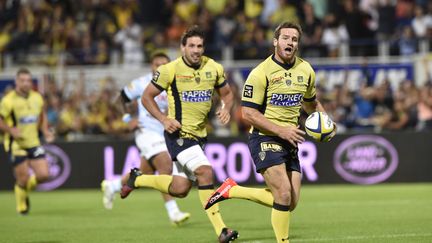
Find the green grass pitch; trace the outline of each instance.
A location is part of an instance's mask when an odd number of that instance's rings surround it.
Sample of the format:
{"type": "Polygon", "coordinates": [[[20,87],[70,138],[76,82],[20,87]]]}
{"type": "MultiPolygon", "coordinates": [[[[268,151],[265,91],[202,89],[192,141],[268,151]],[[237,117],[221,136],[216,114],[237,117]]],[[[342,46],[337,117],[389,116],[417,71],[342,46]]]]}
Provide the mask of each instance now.
{"type": "MultiPolygon", "coordinates": [[[[51,192],[36,192],[31,194],[31,213],[27,216],[20,216],[15,213],[14,194],[9,191],[0,191],[0,242],[49,243],[88,242],[217,242],[217,238],[204,213],[200,206],[196,190],[191,191],[187,198],[178,200],[181,209],[190,212],[192,216],[189,221],[180,227],[174,227],[169,222],[159,193],[151,190],[143,190],[135,191],[125,200],[116,199],[113,210],[109,211],[104,209],[101,201],[102,193],[97,190],[59,190],[51,192]]],[[[291,216],[290,243],[303,242],[405,242],[432,242],[432,184],[384,184],[371,186],[337,185],[303,185],[300,204],[291,216]]],[[[254,203],[242,200],[229,200],[221,203],[221,210],[226,224],[240,232],[239,242],[275,242],[270,221],[270,209],[254,203]]]]}

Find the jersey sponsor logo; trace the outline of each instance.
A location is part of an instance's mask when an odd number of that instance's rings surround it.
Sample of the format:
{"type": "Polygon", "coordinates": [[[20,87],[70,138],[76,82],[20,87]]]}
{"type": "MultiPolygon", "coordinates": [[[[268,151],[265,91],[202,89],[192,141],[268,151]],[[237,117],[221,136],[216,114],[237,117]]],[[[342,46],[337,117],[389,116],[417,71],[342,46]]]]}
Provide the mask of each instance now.
{"type": "Polygon", "coordinates": [[[210,89],[208,90],[202,90],[184,91],[182,93],[182,101],[187,102],[206,102],[211,100],[212,94],[212,90],[210,89]]]}
{"type": "Polygon", "coordinates": [[[280,76],[281,77],[276,77],[271,79],[269,83],[272,84],[276,84],[281,82],[284,77],[280,76]]]}
{"type": "Polygon", "coordinates": [[[271,105],[278,106],[286,106],[288,107],[293,106],[299,106],[303,98],[303,94],[299,93],[293,94],[281,94],[273,93],[271,96],[270,103],[271,105]]]}
{"type": "Polygon", "coordinates": [[[281,152],[283,151],[283,147],[280,144],[267,142],[263,142],[259,145],[261,146],[261,151],[266,152],[266,151],[277,152],[281,152]]]}
{"type": "Polygon", "coordinates": [[[30,115],[29,116],[25,116],[20,118],[19,121],[19,123],[24,124],[29,124],[36,123],[38,120],[38,116],[30,115]]]}
{"type": "Polygon", "coordinates": [[[251,85],[245,85],[243,95],[243,97],[249,98],[253,98],[253,86],[251,85]]]}
{"type": "Polygon", "coordinates": [[[305,83],[298,83],[294,82],[293,85],[293,86],[306,87],[309,85],[305,83]]]}
{"type": "Polygon", "coordinates": [[[160,75],[160,73],[161,72],[157,71],[153,74],[152,81],[152,82],[156,82],[156,84],[160,75]]]}

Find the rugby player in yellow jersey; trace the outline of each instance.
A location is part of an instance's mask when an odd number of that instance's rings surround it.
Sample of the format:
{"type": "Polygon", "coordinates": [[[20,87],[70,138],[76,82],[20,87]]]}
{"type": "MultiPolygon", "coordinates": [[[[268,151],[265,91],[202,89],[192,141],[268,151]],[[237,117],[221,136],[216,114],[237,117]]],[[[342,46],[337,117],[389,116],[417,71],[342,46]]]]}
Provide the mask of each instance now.
{"type": "Polygon", "coordinates": [[[301,170],[298,155],[297,144],[304,142],[304,132],[299,129],[298,123],[301,106],[309,114],[315,111],[321,111],[325,112],[320,102],[316,100],[315,79],[315,73],[310,64],[306,61],[296,56],[302,32],[301,27],[296,24],[284,22],[275,29],[273,42],[274,48],[274,54],[269,57],[252,70],[245,83],[242,96],[242,115],[252,126],[249,138],[249,148],[256,167],[256,171],[262,174],[269,189],[246,188],[238,185],[229,177],[208,200],[206,208],[210,208],[216,203],[229,198],[237,198],[250,200],[272,208],[271,219],[273,229],[278,242],[288,242],[289,230],[290,212],[294,210],[299,200],[301,181],[301,170]]]}
{"type": "Polygon", "coordinates": [[[39,130],[41,130],[47,142],[52,142],[54,139],[54,135],[48,128],[47,118],[44,108],[44,102],[42,96],[37,92],[32,90],[33,85],[30,71],[24,68],[20,68],[17,73],[15,80],[15,89],[2,98],[0,105],[0,129],[5,133],[4,140],[4,147],[12,164],[16,182],[14,189],[16,200],[16,208],[18,213],[26,215],[29,211],[29,204],[28,193],[39,183],[48,179],[49,175],[49,171],[44,149],[41,145],[39,138],[39,130]],[[29,167],[33,170],[34,175],[29,175],[29,167]]]}
{"type": "MultiPolygon", "coordinates": [[[[211,98],[215,91],[218,93],[223,105],[219,107],[216,113],[222,124],[228,123],[233,100],[233,95],[229,86],[226,81],[222,65],[203,55],[204,51],[204,34],[198,26],[193,26],[184,32],[181,39],[181,46],[182,56],[168,64],[160,66],[154,76],[151,85],[148,85],[142,97],[143,104],[148,111],[165,126],[165,139],[168,150],[178,170],[173,176],[167,175],[139,175],[137,168],[132,170],[127,184],[122,187],[121,197],[125,198],[136,187],[150,187],[176,197],[185,197],[190,190],[193,181],[197,181],[199,197],[203,207],[214,190],[213,181],[213,173],[211,165],[204,153],[202,147],[205,143],[207,134],[206,125],[212,102],[211,98]],[[162,113],[155,102],[154,97],[160,94],[165,89],[168,97],[168,115],[162,113]]],[[[205,211],[214,228],[220,242],[230,242],[237,238],[239,232],[227,228],[220,214],[218,204],[211,209],[205,211]]]]}

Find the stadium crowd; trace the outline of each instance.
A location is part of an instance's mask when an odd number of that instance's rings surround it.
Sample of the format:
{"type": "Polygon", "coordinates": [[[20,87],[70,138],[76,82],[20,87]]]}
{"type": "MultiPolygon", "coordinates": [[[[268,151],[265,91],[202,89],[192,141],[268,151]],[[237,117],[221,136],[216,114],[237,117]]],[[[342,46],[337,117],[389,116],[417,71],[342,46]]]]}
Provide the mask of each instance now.
{"type": "MultiPolygon", "coordinates": [[[[187,26],[195,22],[207,31],[207,54],[216,59],[220,58],[220,48],[227,46],[234,47],[234,59],[263,59],[271,53],[271,35],[276,23],[286,20],[302,23],[303,31],[301,57],[338,57],[341,42],[350,41],[351,55],[364,56],[376,56],[376,40],[387,40],[391,45],[392,55],[409,55],[418,52],[418,41],[422,39],[432,39],[432,2],[425,0],[352,0],[336,1],[314,0],[241,0],[237,1],[219,0],[166,0],[162,1],[144,0],[101,0],[97,1],[69,0],[58,1],[54,0],[0,0],[0,53],[11,53],[16,63],[56,65],[62,57],[67,65],[91,65],[112,63],[112,50],[120,50],[123,64],[141,66],[155,49],[178,49],[179,38],[187,26]]],[[[365,74],[359,82],[364,84],[355,93],[342,84],[329,91],[323,86],[318,86],[318,97],[339,127],[339,131],[356,131],[417,130],[432,129],[432,81],[426,81],[423,87],[416,87],[414,80],[405,80],[394,91],[386,81],[375,87],[365,74]]],[[[86,75],[82,73],[73,92],[64,92],[65,87],[72,84],[66,76],[58,83],[51,74],[44,77],[45,96],[48,107],[48,117],[50,126],[56,129],[58,135],[67,139],[73,139],[84,134],[113,134],[119,136],[129,132],[134,125],[122,122],[122,115],[111,101],[120,91],[112,77],[102,78],[98,92],[89,94],[85,93],[86,75]]],[[[235,136],[248,130],[248,125],[242,120],[240,110],[240,85],[244,80],[234,80],[231,84],[236,96],[232,119],[228,126],[221,126],[212,114],[210,131],[217,136],[235,136]]]]}
{"type": "Polygon", "coordinates": [[[432,39],[432,2],[425,0],[239,0],[232,1],[224,0],[165,0],[161,1],[143,0],[100,0],[96,1],[74,0],[0,0],[0,53],[11,53],[16,62],[39,63],[56,65],[61,57],[65,63],[82,65],[111,63],[112,50],[121,50],[121,62],[131,65],[141,65],[154,49],[178,48],[178,41],[185,28],[193,23],[198,24],[205,29],[207,38],[207,53],[218,60],[221,47],[230,46],[234,49],[234,59],[260,59],[266,57],[271,51],[270,37],[275,26],[283,20],[301,23],[304,30],[302,41],[302,57],[339,56],[340,42],[349,41],[352,55],[360,56],[377,55],[377,40],[389,40],[391,54],[409,55],[418,51],[418,41],[424,39],[432,39]]]}

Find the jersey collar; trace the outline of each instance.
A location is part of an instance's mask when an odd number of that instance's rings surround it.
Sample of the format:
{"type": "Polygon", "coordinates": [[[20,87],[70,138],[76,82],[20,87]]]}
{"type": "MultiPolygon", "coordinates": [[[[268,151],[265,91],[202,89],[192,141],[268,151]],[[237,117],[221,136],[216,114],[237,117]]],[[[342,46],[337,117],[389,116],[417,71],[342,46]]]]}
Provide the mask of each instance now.
{"type": "Polygon", "coordinates": [[[282,63],[277,60],[274,55],[274,53],[271,57],[274,62],[282,67],[287,70],[293,67],[295,64],[297,60],[297,56],[295,60],[292,64],[290,64],[282,63]]]}
{"type": "Polygon", "coordinates": [[[187,66],[196,70],[200,68],[202,60],[201,61],[199,65],[189,65],[185,60],[183,56],[182,57],[181,56],[182,60],[186,66],[187,66]]]}

